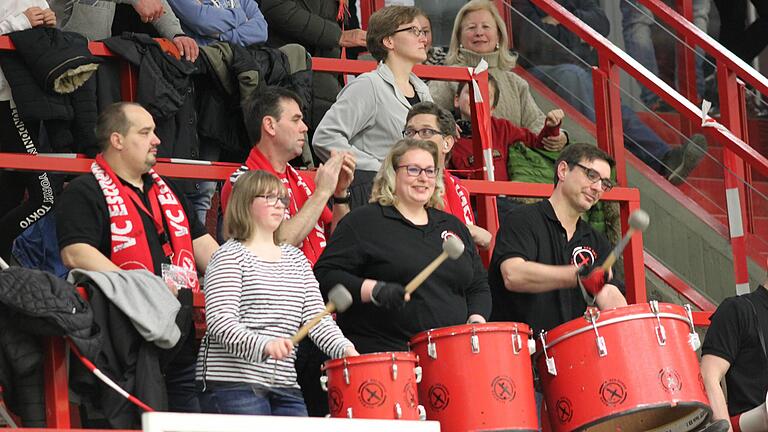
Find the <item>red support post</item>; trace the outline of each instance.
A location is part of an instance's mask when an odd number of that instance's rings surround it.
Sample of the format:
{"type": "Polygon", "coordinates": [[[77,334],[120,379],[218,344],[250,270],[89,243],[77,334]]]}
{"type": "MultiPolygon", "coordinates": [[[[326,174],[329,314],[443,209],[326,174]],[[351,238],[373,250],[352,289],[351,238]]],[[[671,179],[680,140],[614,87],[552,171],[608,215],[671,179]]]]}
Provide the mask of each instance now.
{"type": "MultiPolygon", "coordinates": [[[[746,252],[745,226],[746,222],[745,217],[746,213],[745,189],[743,181],[745,172],[743,160],[727,147],[723,147],[723,154],[725,189],[728,221],[733,259],[735,282],[735,290],[738,295],[750,292],[746,252]]],[[[720,121],[725,126],[737,137],[743,139],[743,134],[746,129],[744,113],[744,98],[739,96],[739,84],[735,73],[722,62],[718,61],[717,68],[717,79],[719,88],[721,115],[720,121]]]]}
{"type": "MultiPolygon", "coordinates": [[[[681,39],[676,45],[677,76],[678,86],[678,91],[689,100],[698,103],[699,97],[697,90],[696,57],[694,42],[685,32],[676,35],[681,39]]],[[[678,13],[688,21],[693,21],[693,13],[692,0],[677,0],[677,5],[678,13]]],[[[692,126],[691,121],[687,118],[681,115],[681,132],[687,137],[692,134],[692,126]]]]}
{"type": "Polygon", "coordinates": [[[66,365],[65,346],[65,342],[62,337],[52,336],[45,339],[44,367],[45,399],[47,428],[59,429],[70,429],[71,425],[68,386],[68,378],[66,365]]]}

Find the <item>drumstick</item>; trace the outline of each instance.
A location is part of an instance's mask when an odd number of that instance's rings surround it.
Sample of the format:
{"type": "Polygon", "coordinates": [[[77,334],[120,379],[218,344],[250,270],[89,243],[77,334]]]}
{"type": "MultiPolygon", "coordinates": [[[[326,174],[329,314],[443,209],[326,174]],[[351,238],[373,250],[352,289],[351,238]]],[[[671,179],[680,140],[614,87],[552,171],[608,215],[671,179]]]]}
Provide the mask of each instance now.
{"type": "Polygon", "coordinates": [[[622,253],[632,236],[636,232],[642,232],[649,226],[649,215],[643,209],[636,209],[630,216],[628,222],[629,228],[621,240],[610,253],[601,266],[602,269],[607,272],[622,253]]]}
{"type": "Polygon", "coordinates": [[[338,284],[331,289],[328,295],[329,300],[324,311],[316,315],[296,332],[291,338],[294,345],[297,345],[303,338],[307,336],[308,332],[318,324],[321,320],[321,319],[335,311],[342,313],[350,307],[353,301],[352,297],[348,290],[341,284],[338,284]]]}
{"type": "Polygon", "coordinates": [[[442,244],[443,251],[405,286],[405,293],[409,294],[416,290],[448,257],[454,260],[458,259],[464,252],[464,243],[457,237],[452,235],[446,237],[442,244]]]}

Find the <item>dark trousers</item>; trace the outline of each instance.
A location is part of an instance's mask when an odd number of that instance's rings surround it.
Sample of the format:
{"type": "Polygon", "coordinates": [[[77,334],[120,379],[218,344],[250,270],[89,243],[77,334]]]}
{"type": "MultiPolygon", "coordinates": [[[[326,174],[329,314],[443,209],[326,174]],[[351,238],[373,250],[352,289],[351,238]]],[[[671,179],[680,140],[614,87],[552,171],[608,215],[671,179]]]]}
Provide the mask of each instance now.
{"type": "Polygon", "coordinates": [[[747,63],[751,62],[768,44],[768,0],[751,0],[756,10],[757,19],[747,26],[747,0],[714,0],[720,16],[721,24],[719,42],[747,63]]]}

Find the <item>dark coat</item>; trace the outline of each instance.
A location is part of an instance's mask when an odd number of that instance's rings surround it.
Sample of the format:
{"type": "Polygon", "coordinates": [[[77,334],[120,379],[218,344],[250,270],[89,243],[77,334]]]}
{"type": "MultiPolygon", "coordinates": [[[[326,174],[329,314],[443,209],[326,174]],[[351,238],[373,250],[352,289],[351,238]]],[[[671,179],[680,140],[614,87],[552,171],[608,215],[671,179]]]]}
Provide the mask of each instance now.
{"type": "Polygon", "coordinates": [[[92,328],[93,314],[89,305],[78,294],[73,285],[48,273],[15,267],[0,273],[0,384],[3,388],[6,402],[13,411],[22,417],[23,425],[28,426],[45,426],[45,412],[43,387],[43,348],[41,336],[68,336],[85,356],[94,358],[101,343],[101,336],[98,330],[92,328]]]}
{"type": "Polygon", "coordinates": [[[12,89],[13,97],[22,120],[31,121],[43,121],[54,151],[59,152],[78,152],[93,156],[98,152],[94,130],[97,116],[96,101],[96,84],[94,79],[88,79],[76,90],[68,94],[60,94],[54,91],[54,81],[64,73],[85,65],[101,63],[102,59],[92,55],[88,49],[87,40],[81,35],[50,28],[34,28],[18,32],[14,32],[9,35],[16,47],[15,53],[4,53],[0,58],[0,64],[12,89]]]}

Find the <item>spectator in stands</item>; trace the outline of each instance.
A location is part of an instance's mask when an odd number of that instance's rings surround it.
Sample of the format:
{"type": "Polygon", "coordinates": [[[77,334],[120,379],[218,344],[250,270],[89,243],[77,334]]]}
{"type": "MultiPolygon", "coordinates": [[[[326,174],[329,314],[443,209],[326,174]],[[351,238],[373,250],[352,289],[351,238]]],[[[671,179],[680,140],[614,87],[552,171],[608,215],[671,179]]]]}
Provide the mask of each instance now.
{"type": "Polygon", "coordinates": [[[286,209],[286,221],[277,232],[278,241],[300,247],[312,265],[316,262],[326,244],[326,237],[341,218],[349,212],[349,187],[354,176],[355,160],[351,154],[344,152],[336,152],[315,172],[314,181],[303,177],[287,163],[301,153],[307,127],[302,118],[302,102],[298,95],[287,89],[272,87],[253,95],[244,108],[244,116],[248,133],[254,145],[244,165],[234,172],[223,188],[221,196],[222,206],[226,210],[232,188],[240,175],[250,170],[261,169],[275,174],[288,190],[290,202],[286,209]],[[333,211],[329,210],[325,204],[333,197],[333,211]]]}
{"type": "MultiPolygon", "coordinates": [[[[287,0],[260,0],[260,7],[269,25],[268,45],[277,48],[290,43],[297,43],[303,45],[312,57],[344,58],[347,50],[366,46],[366,32],[360,29],[355,17],[349,15],[347,0],[321,0],[309,1],[287,0]]],[[[339,74],[323,73],[313,73],[313,99],[312,103],[310,131],[314,131],[325,114],[334,102],[342,87],[339,74]]]]}
{"type": "Polygon", "coordinates": [[[331,151],[351,151],[355,156],[358,168],[350,191],[352,195],[351,208],[367,203],[370,196],[372,181],[391,145],[401,137],[402,128],[409,108],[419,102],[432,100],[427,85],[412,73],[412,68],[426,60],[426,37],[417,18],[421,11],[413,7],[399,6],[388,6],[371,15],[366,38],[368,50],[379,63],[375,71],[362,74],[345,86],[336,101],[319,124],[313,139],[313,147],[320,159],[327,160],[331,155],[331,151]]]}
{"type": "MultiPolygon", "coordinates": [[[[596,51],[528,0],[514,0],[514,6],[526,19],[515,20],[517,47],[530,72],[591,120],[595,120],[594,99],[591,70],[581,64],[597,64],[596,51]],[[579,58],[573,58],[572,51],[579,58]]],[[[680,146],[672,148],[644,123],[631,108],[621,105],[622,123],[625,136],[625,147],[641,160],[675,184],[680,184],[701,161],[706,152],[707,144],[703,135],[697,134],[680,146]]],[[[578,16],[594,29],[607,37],[609,30],[609,23],[604,12],[594,0],[561,0],[578,16]]]]}
{"type": "MultiPolygon", "coordinates": [[[[51,6],[59,18],[60,28],[65,31],[69,31],[79,33],[93,41],[109,38],[112,34],[112,27],[116,5],[121,0],[50,0],[51,6]]],[[[195,40],[185,35],[178,20],[166,0],[137,0],[129,2],[142,22],[152,24],[161,37],[171,40],[181,55],[189,61],[194,62],[199,54],[199,48],[195,40]]]]}
{"type": "MultiPolygon", "coordinates": [[[[489,67],[489,72],[496,79],[500,95],[494,115],[506,119],[519,126],[535,131],[540,131],[544,126],[546,116],[537,105],[531,96],[527,82],[510,70],[515,64],[515,58],[510,53],[506,27],[496,8],[491,2],[484,0],[474,0],[463,6],[456,17],[446,63],[450,66],[476,66],[481,59],[485,59],[489,67]]],[[[446,109],[452,109],[457,87],[456,82],[432,81],[429,86],[436,103],[446,109]]],[[[562,131],[557,137],[549,137],[543,140],[544,147],[550,150],[559,150],[566,145],[568,138],[562,131]]]]}
{"type": "MultiPolygon", "coordinates": [[[[659,76],[659,69],[656,59],[655,49],[651,34],[652,28],[656,23],[654,17],[650,10],[640,4],[635,0],[621,0],[620,5],[622,16],[622,30],[625,47],[627,53],[645,67],[655,76],[659,76]]],[[[707,33],[711,0],[692,0],[693,22],[702,32],[707,33]]],[[[703,99],[705,88],[705,79],[703,70],[704,60],[704,52],[702,48],[696,47],[696,85],[698,96],[703,99]]],[[[664,107],[658,96],[645,87],[641,85],[641,101],[652,110],[656,111],[664,107]]]]}
{"type": "Polygon", "coordinates": [[[424,63],[430,65],[444,65],[447,53],[444,47],[437,47],[433,46],[431,22],[430,18],[425,14],[421,13],[417,18],[421,27],[425,34],[426,40],[427,58],[424,63]]]}
{"type": "MultiPolygon", "coordinates": [[[[440,158],[438,167],[444,169],[458,138],[456,122],[450,112],[438,106],[432,102],[420,102],[409,110],[403,135],[407,138],[428,140],[434,142],[438,147],[440,158]]],[[[466,225],[476,245],[482,249],[488,249],[493,236],[485,229],[476,225],[468,190],[460,184],[459,179],[446,170],[443,175],[443,211],[455,216],[466,225]]]]}
{"type": "MultiPolygon", "coordinates": [[[[4,170],[0,172],[0,183],[5,187],[0,199],[0,257],[8,261],[13,240],[29,226],[47,214],[53,207],[55,196],[59,191],[60,182],[55,186],[51,183],[56,176],[45,172],[18,172],[4,170]],[[25,201],[25,194],[29,197],[25,201]]],[[[44,150],[40,148],[39,135],[40,122],[26,120],[21,117],[13,100],[11,88],[0,68],[0,152],[36,154],[44,150]]],[[[56,27],[56,16],[45,0],[8,0],[0,3],[0,35],[36,27],[56,27]]]]}
{"type": "MultiPolygon", "coordinates": [[[[276,242],[276,231],[284,221],[285,212],[291,200],[283,182],[265,170],[254,170],[242,174],[233,188],[225,218],[225,235],[230,239],[214,254],[206,275],[205,286],[207,332],[201,344],[198,359],[198,381],[202,381],[201,406],[204,412],[226,414],[307,416],[307,410],[296,380],[294,345],[290,338],[305,324],[325,308],[310,262],[296,246],[276,242]]],[[[309,337],[330,356],[335,358],[358,355],[352,343],[345,338],[330,316],[326,316],[309,333],[309,337]]]]}
{"type": "Polygon", "coordinates": [[[768,2],[761,0],[751,0],[756,12],[756,19],[751,23],[747,25],[747,0],[713,0],[720,17],[720,30],[719,42],[747,63],[751,63],[765,48],[768,43],[768,2]]]}
{"type": "MultiPolygon", "coordinates": [[[[564,117],[563,111],[558,109],[550,111],[546,116],[544,128],[537,134],[527,129],[517,126],[508,120],[494,115],[500,95],[499,87],[495,78],[489,74],[488,86],[489,90],[489,103],[491,110],[491,120],[493,155],[495,177],[496,181],[506,181],[510,180],[508,173],[509,147],[519,141],[531,148],[543,148],[545,138],[560,135],[560,126],[564,117]]],[[[470,87],[467,82],[461,82],[457,89],[454,105],[461,129],[462,135],[471,136],[471,116],[470,87]]],[[[451,159],[451,166],[456,169],[466,171],[473,169],[475,159],[471,141],[467,140],[460,140],[455,147],[451,159]]]]}
{"type": "Polygon", "coordinates": [[[403,139],[396,143],[384,160],[374,182],[370,204],[355,210],[341,221],[314,270],[324,293],[339,282],[350,290],[355,303],[338,318],[340,327],[361,353],[388,351],[407,351],[409,338],[423,330],[472,322],[485,322],[491,307],[486,274],[471,236],[465,224],[454,216],[441,211],[443,182],[441,178],[440,155],[436,145],[430,141],[403,139]],[[440,253],[445,236],[455,236],[466,245],[463,254],[448,265],[442,265],[412,294],[405,294],[404,286],[440,253]]]}
{"type": "Polygon", "coordinates": [[[768,357],[765,341],[768,336],[768,277],[761,286],[749,294],[726,298],[711,317],[711,321],[702,348],[701,371],[714,418],[728,420],[732,416],[737,416],[764,403],[768,389],[768,357]],[[725,378],[727,393],[726,399],[721,386],[721,380],[725,378]]]}
{"type": "MultiPolygon", "coordinates": [[[[91,166],[91,172],[74,179],[64,191],[56,207],[57,229],[62,260],[67,267],[98,271],[111,271],[145,269],[159,276],[166,274],[167,264],[176,271],[186,273],[191,290],[200,289],[195,271],[204,272],[212,254],[218,246],[198,221],[187,202],[172,184],[165,182],[152,168],[156,162],[157,147],[161,144],[154,132],[155,125],[151,115],[138,104],[122,102],[105,107],[99,117],[95,131],[102,151],[91,166]]],[[[166,383],[168,390],[168,406],[171,411],[198,412],[199,406],[194,385],[195,342],[191,321],[180,325],[183,334],[189,335],[177,344],[180,349],[165,371],[166,383]]],[[[190,290],[179,290],[179,301],[191,301],[190,290]]]]}
{"type": "Polygon", "coordinates": [[[198,45],[205,46],[217,41],[223,41],[242,46],[264,43],[267,39],[267,24],[255,0],[168,0],[173,11],[180,21],[185,33],[193,37],[198,45]]]}

